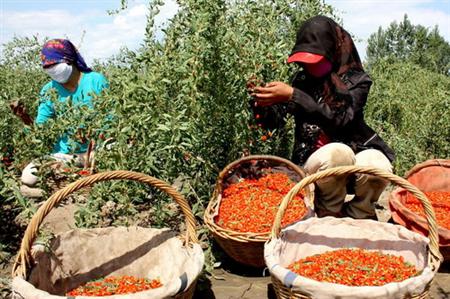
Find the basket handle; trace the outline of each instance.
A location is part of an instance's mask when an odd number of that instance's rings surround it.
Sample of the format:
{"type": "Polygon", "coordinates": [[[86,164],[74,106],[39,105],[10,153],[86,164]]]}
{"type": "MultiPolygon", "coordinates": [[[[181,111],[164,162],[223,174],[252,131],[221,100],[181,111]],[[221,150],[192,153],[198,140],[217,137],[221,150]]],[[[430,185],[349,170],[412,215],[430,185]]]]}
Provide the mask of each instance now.
{"type": "Polygon", "coordinates": [[[443,167],[450,168],[450,160],[444,159],[431,159],[433,160],[428,160],[424,162],[417,164],[412,168],[408,171],[406,172],[405,177],[407,178],[411,176],[413,174],[419,171],[424,168],[432,166],[439,166],[443,167]]]}
{"type": "Polygon", "coordinates": [[[20,275],[25,278],[27,269],[31,264],[31,248],[37,236],[40,227],[44,219],[55,206],[70,194],[84,187],[89,186],[97,182],[112,180],[121,180],[123,179],[136,181],[148,184],[164,192],[174,199],[181,209],[185,217],[186,229],[186,237],[189,242],[198,243],[196,232],[196,220],[186,199],[171,186],[165,182],[154,177],[136,172],[120,170],[116,171],[107,171],[82,178],[70,184],[53,194],[38,210],[31,220],[26,230],[22,240],[20,250],[13,265],[12,276],[14,277],[20,275]]]}
{"type": "Polygon", "coordinates": [[[269,155],[249,155],[236,160],[229,164],[220,172],[217,180],[216,189],[220,193],[221,189],[220,182],[222,182],[226,175],[236,167],[244,162],[255,160],[267,160],[276,162],[288,165],[292,169],[302,177],[307,176],[304,170],[289,160],[277,156],[269,155]]]}
{"type": "Polygon", "coordinates": [[[275,218],[271,234],[271,238],[274,239],[279,237],[281,232],[281,221],[288,205],[295,195],[306,186],[324,178],[339,175],[360,173],[374,175],[390,181],[404,188],[418,198],[423,205],[429,229],[429,236],[430,242],[429,246],[430,252],[429,260],[435,271],[439,268],[440,261],[442,260],[442,256],[439,251],[438,238],[438,228],[435,215],[434,210],[428,199],[426,197],[419,189],[407,181],[407,180],[383,170],[371,167],[349,166],[343,166],[324,170],[308,176],[303,179],[293,187],[283,199],[275,218]]]}

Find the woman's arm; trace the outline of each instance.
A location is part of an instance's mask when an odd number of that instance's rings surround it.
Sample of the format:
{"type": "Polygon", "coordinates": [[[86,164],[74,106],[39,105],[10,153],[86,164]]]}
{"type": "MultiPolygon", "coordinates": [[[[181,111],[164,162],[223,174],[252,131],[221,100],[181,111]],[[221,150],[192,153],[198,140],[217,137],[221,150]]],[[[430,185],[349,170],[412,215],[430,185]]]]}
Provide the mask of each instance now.
{"type": "Polygon", "coordinates": [[[320,101],[316,102],[312,97],[303,91],[295,87],[291,101],[294,105],[293,110],[302,110],[311,116],[312,119],[316,120],[318,124],[333,130],[344,127],[348,123],[353,120],[356,115],[362,114],[372,82],[367,74],[363,72],[356,72],[349,76],[346,84],[348,88],[348,92],[335,93],[334,97],[342,97],[341,102],[344,103],[349,103],[339,108],[332,109],[328,104],[320,101]]]}
{"type": "Polygon", "coordinates": [[[49,120],[51,118],[55,118],[56,114],[53,102],[52,102],[50,93],[49,92],[53,89],[52,84],[52,82],[49,82],[42,88],[39,94],[40,98],[39,99],[39,103],[37,111],[37,115],[35,121],[36,124],[43,124],[49,120]]]}
{"type": "Polygon", "coordinates": [[[285,125],[285,118],[288,113],[292,113],[292,105],[288,105],[288,102],[292,96],[293,88],[289,85],[282,82],[271,82],[264,86],[258,86],[253,89],[251,94],[255,99],[250,103],[257,123],[262,125],[263,128],[271,130],[280,128],[285,125]]]}
{"type": "Polygon", "coordinates": [[[39,105],[38,107],[38,111],[37,115],[36,120],[35,119],[36,124],[43,124],[49,120],[50,118],[54,118],[55,117],[55,113],[54,106],[51,100],[42,100],[39,105]]]}
{"type": "Polygon", "coordinates": [[[257,124],[261,125],[262,128],[272,130],[282,128],[285,124],[285,118],[287,114],[288,110],[286,104],[278,104],[270,106],[258,106],[254,100],[250,100],[250,105],[253,111],[254,117],[257,124]]]}
{"type": "Polygon", "coordinates": [[[96,94],[100,94],[102,90],[109,88],[109,83],[106,78],[102,74],[98,73],[94,87],[95,90],[94,90],[96,94]]]}

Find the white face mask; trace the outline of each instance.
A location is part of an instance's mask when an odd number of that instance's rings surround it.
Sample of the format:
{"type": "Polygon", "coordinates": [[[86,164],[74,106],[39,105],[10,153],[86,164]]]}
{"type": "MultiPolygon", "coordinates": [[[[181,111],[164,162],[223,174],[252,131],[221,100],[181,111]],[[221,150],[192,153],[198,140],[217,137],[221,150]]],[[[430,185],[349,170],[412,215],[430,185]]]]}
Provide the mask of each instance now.
{"type": "Polygon", "coordinates": [[[54,80],[61,84],[66,83],[69,79],[72,73],[72,66],[67,64],[68,63],[59,63],[55,65],[47,68],[44,68],[44,71],[54,80]]]}

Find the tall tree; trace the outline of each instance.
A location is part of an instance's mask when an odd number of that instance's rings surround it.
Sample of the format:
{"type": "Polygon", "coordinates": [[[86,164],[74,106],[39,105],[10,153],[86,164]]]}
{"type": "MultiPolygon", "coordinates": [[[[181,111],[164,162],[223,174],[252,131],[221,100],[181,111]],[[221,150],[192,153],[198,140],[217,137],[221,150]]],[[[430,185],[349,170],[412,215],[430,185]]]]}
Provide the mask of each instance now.
{"type": "Polygon", "coordinates": [[[380,27],[377,32],[372,34],[368,39],[367,56],[367,61],[370,69],[381,59],[396,60],[412,62],[432,71],[447,75],[450,75],[450,45],[440,34],[437,26],[432,29],[427,28],[421,25],[413,25],[405,14],[403,21],[399,23],[393,21],[387,29],[380,27]]]}

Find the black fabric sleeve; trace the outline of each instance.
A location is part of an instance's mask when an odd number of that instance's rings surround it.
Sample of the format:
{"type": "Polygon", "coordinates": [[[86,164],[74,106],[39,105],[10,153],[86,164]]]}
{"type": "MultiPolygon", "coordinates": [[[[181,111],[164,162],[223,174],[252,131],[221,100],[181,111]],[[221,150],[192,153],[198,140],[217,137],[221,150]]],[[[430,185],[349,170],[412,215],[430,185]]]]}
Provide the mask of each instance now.
{"type": "Polygon", "coordinates": [[[335,130],[343,127],[351,121],[352,121],[356,114],[362,113],[367,100],[368,93],[372,82],[367,74],[363,72],[358,72],[349,77],[346,83],[348,87],[348,93],[335,95],[335,96],[348,97],[344,100],[349,104],[339,109],[333,109],[327,104],[323,102],[317,102],[309,95],[303,91],[297,88],[294,88],[294,93],[291,101],[289,104],[289,112],[292,113],[301,110],[305,112],[320,125],[327,128],[335,130]]]}
{"type": "Polygon", "coordinates": [[[269,106],[263,107],[259,106],[255,106],[255,101],[251,100],[249,103],[253,112],[256,123],[261,125],[263,129],[267,129],[272,130],[282,128],[285,124],[285,118],[288,112],[287,105],[285,104],[280,104],[269,106]]]}

